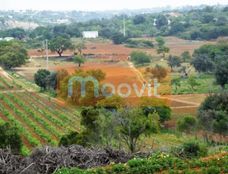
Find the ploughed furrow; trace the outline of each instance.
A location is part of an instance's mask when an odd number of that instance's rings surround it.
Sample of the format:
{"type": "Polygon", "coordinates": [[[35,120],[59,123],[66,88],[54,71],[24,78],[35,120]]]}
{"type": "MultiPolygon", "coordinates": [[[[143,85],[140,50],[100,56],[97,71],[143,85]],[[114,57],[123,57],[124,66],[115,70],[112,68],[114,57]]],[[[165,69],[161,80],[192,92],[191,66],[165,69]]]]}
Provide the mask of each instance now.
{"type": "Polygon", "coordinates": [[[44,139],[45,139],[48,144],[55,145],[57,144],[57,139],[58,139],[54,133],[52,132],[56,131],[52,126],[48,124],[41,118],[33,112],[30,108],[31,107],[26,105],[21,101],[23,100],[19,100],[12,95],[14,94],[5,94],[5,97],[12,102],[12,104],[14,107],[17,115],[21,116],[26,123],[31,127],[32,127],[37,134],[44,139]]]}
{"type": "Polygon", "coordinates": [[[57,138],[61,137],[61,133],[62,135],[64,132],[64,126],[63,122],[56,119],[55,118],[54,116],[47,112],[46,112],[45,108],[42,108],[35,102],[30,98],[29,98],[24,94],[26,93],[22,93],[18,94],[14,94],[14,97],[18,100],[24,101],[20,104],[23,105],[30,106],[30,110],[32,111],[28,111],[29,113],[32,112],[37,115],[45,121],[50,125],[52,126],[54,130],[53,131],[55,132],[53,132],[57,138]]]}
{"type": "Polygon", "coordinates": [[[28,95],[27,93],[27,98],[31,99],[37,105],[44,110],[48,110],[49,113],[54,115],[56,119],[57,119],[63,123],[65,128],[67,127],[65,126],[69,127],[70,130],[73,130],[80,131],[80,118],[76,116],[73,116],[72,118],[72,113],[70,117],[70,112],[65,112],[61,111],[62,106],[59,106],[58,108],[53,105],[54,102],[50,102],[42,97],[36,94],[33,95],[33,93],[29,93],[28,95]]]}
{"type": "Polygon", "coordinates": [[[2,115],[7,118],[7,121],[15,125],[18,129],[21,135],[24,135],[30,144],[30,145],[34,147],[43,144],[47,143],[46,142],[46,141],[40,137],[40,136],[36,134],[34,130],[27,124],[25,122],[19,115],[18,116],[12,108],[11,110],[12,105],[14,107],[11,102],[6,99],[1,93],[0,96],[0,111],[2,115]]]}
{"type": "Polygon", "coordinates": [[[71,117],[68,118],[71,119],[71,118],[77,120],[81,121],[80,120],[80,113],[77,113],[79,112],[75,110],[70,107],[63,106],[59,104],[53,100],[52,100],[47,97],[42,97],[40,96],[36,93],[29,93],[33,96],[39,98],[41,98],[41,101],[46,104],[50,105],[52,108],[57,110],[62,113],[66,113],[64,114],[68,113],[66,114],[71,117]]]}

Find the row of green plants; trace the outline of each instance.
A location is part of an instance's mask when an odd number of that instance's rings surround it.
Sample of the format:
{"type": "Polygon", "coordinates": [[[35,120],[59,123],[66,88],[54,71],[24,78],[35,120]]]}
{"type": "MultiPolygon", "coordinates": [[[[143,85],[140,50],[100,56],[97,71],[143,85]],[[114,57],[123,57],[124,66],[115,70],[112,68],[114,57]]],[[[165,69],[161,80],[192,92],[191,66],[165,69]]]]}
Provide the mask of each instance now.
{"type": "Polygon", "coordinates": [[[4,77],[0,77],[1,87],[4,89],[13,89],[14,87],[13,83],[11,83],[3,78],[4,77]]]}
{"type": "Polygon", "coordinates": [[[54,119],[53,117],[53,122],[60,126],[65,126],[67,124],[71,124],[73,120],[69,119],[71,118],[67,116],[61,112],[60,112],[59,108],[53,108],[53,106],[51,102],[48,102],[51,104],[47,106],[45,103],[47,101],[45,101],[40,97],[35,96],[31,93],[27,93],[26,96],[27,97],[31,100],[32,100],[37,104],[43,108],[40,112],[43,112],[43,114],[47,114],[49,113],[56,117],[54,119]],[[44,110],[45,107],[46,110],[44,110]],[[46,111],[47,109],[47,113],[46,111]]]}
{"type": "MultiPolygon", "coordinates": [[[[38,115],[36,114],[35,110],[34,110],[27,106],[30,106],[28,105],[24,102],[23,101],[23,100],[18,98],[14,95],[12,94],[8,94],[8,96],[24,110],[31,116],[32,116],[34,120],[35,120],[47,129],[47,131],[51,133],[55,136],[57,137],[61,137],[61,136],[57,130],[56,132],[56,128],[49,124],[43,119],[38,115]]],[[[36,107],[36,108],[33,109],[39,110],[40,109],[36,107]]],[[[30,105],[33,106],[33,104],[30,105]]]]}
{"type": "MultiPolygon", "coordinates": [[[[57,105],[56,103],[52,102],[49,101],[44,98],[41,97],[36,94],[32,93],[26,93],[26,94],[29,99],[34,99],[32,100],[40,105],[41,105],[52,114],[56,116],[60,121],[60,118],[62,123],[63,121],[64,125],[72,125],[70,126],[75,127],[75,124],[73,124],[77,121],[80,121],[79,117],[77,117],[78,113],[74,113],[73,109],[71,112],[69,109],[65,109],[62,107],[57,105]],[[47,108],[46,102],[47,103],[49,104],[47,108]]],[[[44,110],[41,111],[45,112],[44,110]]]]}
{"type": "MultiPolygon", "coordinates": [[[[21,135],[23,135],[28,141],[30,145],[34,147],[36,146],[40,146],[41,144],[39,140],[38,140],[34,137],[33,136],[23,125],[23,124],[14,117],[0,102],[0,110],[1,112],[9,121],[10,122],[17,127],[21,135]]],[[[1,93],[0,95],[0,99],[2,99],[1,93]]]]}
{"type": "Polygon", "coordinates": [[[3,95],[2,98],[3,100],[10,108],[15,114],[16,115],[20,117],[27,125],[33,129],[35,133],[41,137],[43,139],[52,145],[56,145],[57,143],[57,142],[53,140],[53,138],[49,135],[48,135],[43,131],[45,130],[42,130],[38,124],[33,121],[35,120],[32,120],[32,119],[27,116],[29,115],[27,115],[20,110],[16,108],[16,107],[11,100],[7,98],[7,97],[3,95]]]}
{"type": "Polygon", "coordinates": [[[222,156],[217,158],[213,158],[208,160],[204,160],[199,158],[188,159],[184,159],[175,156],[169,153],[165,153],[161,152],[163,153],[158,153],[154,154],[148,158],[135,158],[130,160],[124,164],[112,164],[106,167],[100,167],[100,168],[84,170],[76,168],[70,169],[61,169],[54,174],[112,174],[143,174],[164,173],[175,174],[179,173],[184,174],[220,174],[228,172],[228,155],[222,156]]]}
{"type": "MultiPolygon", "coordinates": [[[[63,122],[58,119],[53,115],[52,115],[48,112],[45,111],[46,108],[39,108],[41,107],[34,102],[36,101],[32,101],[30,97],[29,99],[25,93],[21,93],[23,94],[15,95],[15,97],[19,100],[26,99],[27,102],[24,102],[24,105],[30,105],[33,111],[40,115],[44,118],[46,119],[53,124],[53,127],[54,125],[56,130],[59,127],[57,126],[62,127],[64,126],[64,122],[63,122]]],[[[59,136],[57,133],[56,135],[59,137],[59,136]]]]}

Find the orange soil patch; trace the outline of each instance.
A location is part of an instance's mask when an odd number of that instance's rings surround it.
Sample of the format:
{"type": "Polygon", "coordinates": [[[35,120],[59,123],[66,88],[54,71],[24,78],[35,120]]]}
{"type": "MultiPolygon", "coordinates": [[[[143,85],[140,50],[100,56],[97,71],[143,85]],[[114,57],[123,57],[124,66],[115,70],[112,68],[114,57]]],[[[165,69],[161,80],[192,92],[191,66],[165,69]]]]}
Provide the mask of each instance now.
{"type": "MultiPolygon", "coordinates": [[[[100,69],[106,74],[105,81],[104,79],[103,83],[111,83],[115,88],[117,91],[118,86],[121,84],[125,83],[130,85],[132,89],[132,85],[135,84],[139,87],[139,90],[142,86],[142,85],[134,71],[129,67],[127,66],[121,66],[116,64],[108,63],[91,63],[87,62],[87,63],[79,69],[86,70],[100,69]]],[[[72,74],[73,73],[78,69],[77,65],[71,65],[67,66],[63,66],[51,67],[55,70],[65,69],[70,73],[72,74]]],[[[123,90],[121,90],[123,93],[127,91],[126,87],[125,89],[124,87],[123,90]]],[[[135,96],[135,94],[136,93],[132,92],[131,96],[135,96]]]]}
{"type": "Polygon", "coordinates": [[[228,152],[224,152],[217,154],[202,158],[200,159],[205,162],[208,161],[216,159],[219,159],[224,157],[228,155],[228,152]]]}
{"type": "MultiPolygon", "coordinates": [[[[112,59],[123,60],[127,60],[129,55],[133,51],[140,50],[148,53],[154,56],[157,56],[157,52],[155,48],[151,49],[145,49],[129,48],[123,45],[116,45],[110,42],[105,43],[97,42],[90,42],[86,44],[86,49],[82,50],[84,54],[90,54],[99,56],[101,58],[112,59]]],[[[195,49],[196,49],[205,44],[212,44],[215,42],[211,42],[207,41],[208,42],[200,41],[190,41],[181,39],[174,37],[164,37],[166,44],[170,49],[170,53],[169,54],[177,55],[181,55],[184,51],[188,51],[191,53],[193,53],[195,49]]],[[[45,56],[45,52],[41,52],[35,49],[33,49],[28,52],[29,56],[45,56]]],[[[73,51],[67,50],[69,51],[65,51],[63,55],[72,55],[73,51]]],[[[153,41],[153,43],[156,43],[154,38],[142,38],[144,39],[153,41]]],[[[49,51],[49,55],[57,55],[56,53],[52,52],[49,51]]]]}

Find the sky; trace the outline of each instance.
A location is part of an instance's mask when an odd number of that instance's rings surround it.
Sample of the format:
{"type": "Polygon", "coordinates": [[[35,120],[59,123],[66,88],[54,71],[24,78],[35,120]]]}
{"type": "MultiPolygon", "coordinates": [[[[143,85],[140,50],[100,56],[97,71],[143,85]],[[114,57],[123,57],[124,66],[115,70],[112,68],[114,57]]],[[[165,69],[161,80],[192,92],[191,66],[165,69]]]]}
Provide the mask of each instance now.
{"type": "Polygon", "coordinates": [[[51,10],[55,11],[59,10],[63,11],[70,10],[93,11],[117,10],[126,9],[140,9],[145,8],[164,7],[169,6],[174,7],[178,7],[190,5],[194,6],[197,5],[205,4],[210,5],[223,4],[228,5],[228,0],[0,0],[0,10],[24,10],[28,9],[35,10],[51,10]]]}

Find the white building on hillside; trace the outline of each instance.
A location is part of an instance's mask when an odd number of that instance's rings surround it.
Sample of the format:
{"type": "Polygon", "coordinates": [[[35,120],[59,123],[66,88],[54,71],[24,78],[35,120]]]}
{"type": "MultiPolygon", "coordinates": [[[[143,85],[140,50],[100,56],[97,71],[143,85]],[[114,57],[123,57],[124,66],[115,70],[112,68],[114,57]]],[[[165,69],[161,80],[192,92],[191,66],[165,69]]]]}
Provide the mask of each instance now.
{"type": "Polygon", "coordinates": [[[82,36],[83,34],[83,38],[97,38],[99,36],[98,31],[83,31],[82,36]]]}
{"type": "Polygon", "coordinates": [[[14,40],[14,38],[12,37],[6,37],[2,40],[9,41],[14,40]]]}

